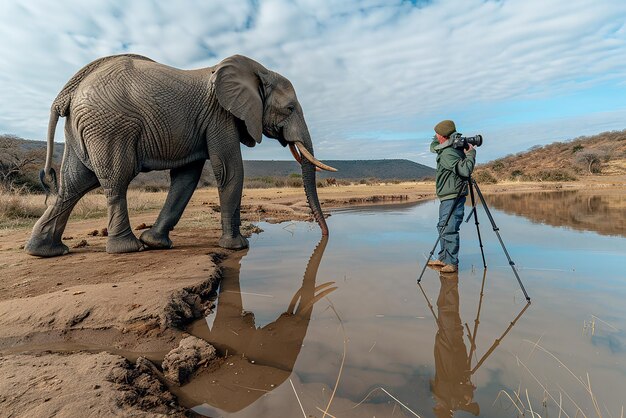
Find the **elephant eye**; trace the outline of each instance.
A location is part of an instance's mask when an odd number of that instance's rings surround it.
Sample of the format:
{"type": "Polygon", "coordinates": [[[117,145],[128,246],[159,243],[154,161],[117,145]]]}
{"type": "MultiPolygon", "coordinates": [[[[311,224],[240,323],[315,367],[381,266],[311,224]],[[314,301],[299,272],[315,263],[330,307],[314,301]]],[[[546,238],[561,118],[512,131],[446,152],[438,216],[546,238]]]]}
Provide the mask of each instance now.
{"type": "Polygon", "coordinates": [[[295,105],[289,105],[288,104],[287,109],[290,112],[288,113],[292,113],[295,109],[295,105]]]}

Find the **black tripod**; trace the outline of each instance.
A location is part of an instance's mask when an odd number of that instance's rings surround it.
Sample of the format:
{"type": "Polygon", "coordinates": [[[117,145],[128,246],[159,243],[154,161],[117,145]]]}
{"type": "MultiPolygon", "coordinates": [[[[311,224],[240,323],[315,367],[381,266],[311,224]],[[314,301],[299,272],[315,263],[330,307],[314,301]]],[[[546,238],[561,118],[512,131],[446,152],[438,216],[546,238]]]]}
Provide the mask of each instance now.
{"type": "MultiPolygon", "coordinates": [[[[484,252],[482,240],[479,227],[474,190],[476,191],[492,226],[493,230],[496,234],[521,289],[527,301],[531,301],[522,283],[514,263],[511,258],[500,235],[499,230],[494,220],[477,183],[474,179],[470,177],[463,184],[453,203],[453,209],[455,208],[465,194],[468,187],[471,200],[472,208],[466,220],[468,222],[473,213],[484,267],[487,268],[484,252]]],[[[454,211],[450,210],[445,222],[439,231],[438,237],[429,256],[430,261],[442,237],[443,233],[449,222],[454,211]]],[[[420,283],[426,268],[427,264],[426,262],[417,281],[420,283]]]]}

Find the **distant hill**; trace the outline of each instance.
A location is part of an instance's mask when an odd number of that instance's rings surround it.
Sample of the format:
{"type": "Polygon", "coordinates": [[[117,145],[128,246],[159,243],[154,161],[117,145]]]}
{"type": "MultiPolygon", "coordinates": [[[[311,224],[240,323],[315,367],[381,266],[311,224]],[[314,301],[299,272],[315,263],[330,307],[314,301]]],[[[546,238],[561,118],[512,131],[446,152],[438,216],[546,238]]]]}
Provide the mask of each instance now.
{"type": "MultiPolygon", "coordinates": [[[[399,159],[386,159],[382,160],[323,160],[324,163],[338,169],[338,172],[317,172],[319,178],[354,179],[372,178],[385,179],[399,179],[403,180],[420,179],[427,177],[434,177],[435,172],[433,168],[407,160],[399,159]]],[[[281,177],[296,173],[300,175],[301,171],[299,164],[294,161],[267,161],[249,160],[244,162],[244,169],[246,178],[255,178],[268,176],[281,177]]]]}
{"type": "Polygon", "coordinates": [[[478,166],[475,173],[476,181],[489,182],[508,180],[537,181],[567,181],[589,175],[617,175],[626,174],[626,130],[606,132],[592,136],[584,136],[563,142],[556,142],[543,146],[537,145],[524,152],[510,155],[478,166]]]}
{"type": "MultiPolygon", "coordinates": [[[[323,171],[317,173],[318,178],[351,179],[355,180],[373,178],[384,180],[394,179],[405,180],[422,179],[435,176],[435,169],[412,161],[401,159],[384,159],[380,160],[324,160],[325,163],[338,169],[338,172],[327,172],[323,171]]],[[[294,161],[278,161],[244,160],[245,178],[250,179],[273,177],[288,177],[293,174],[302,174],[298,163],[294,161]]],[[[167,172],[152,172],[150,173],[141,173],[134,182],[135,185],[146,186],[152,184],[162,185],[170,180],[167,172]]],[[[34,141],[18,139],[21,147],[26,150],[46,149],[46,141],[34,141]]],[[[206,162],[201,180],[201,184],[207,185],[214,184],[214,180],[210,164],[206,162]]],[[[64,147],[64,143],[55,143],[54,150],[54,162],[56,167],[60,166],[64,147]]]]}

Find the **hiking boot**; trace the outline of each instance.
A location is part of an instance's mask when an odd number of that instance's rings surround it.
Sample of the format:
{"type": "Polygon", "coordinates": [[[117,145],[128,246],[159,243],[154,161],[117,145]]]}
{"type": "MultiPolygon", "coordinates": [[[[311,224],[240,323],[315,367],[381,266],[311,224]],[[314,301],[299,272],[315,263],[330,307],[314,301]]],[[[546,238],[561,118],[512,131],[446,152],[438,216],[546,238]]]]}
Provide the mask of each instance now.
{"type": "Polygon", "coordinates": [[[432,259],[427,262],[427,266],[430,267],[441,267],[445,266],[445,263],[442,261],[438,259],[432,260],[432,259]]]}
{"type": "Polygon", "coordinates": [[[441,268],[440,272],[445,273],[454,273],[458,271],[458,267],[457,265],[447,264],[441,268]]]}

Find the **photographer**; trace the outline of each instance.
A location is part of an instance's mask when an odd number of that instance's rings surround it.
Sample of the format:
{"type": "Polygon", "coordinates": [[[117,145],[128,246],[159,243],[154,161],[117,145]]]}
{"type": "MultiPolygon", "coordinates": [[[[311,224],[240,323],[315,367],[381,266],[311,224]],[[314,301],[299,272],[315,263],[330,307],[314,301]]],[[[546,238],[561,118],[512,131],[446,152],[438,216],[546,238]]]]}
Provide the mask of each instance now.
{"type": "Polygon", "coordinates": [[[452,120],[443,120],[434,127],[436,135],[430,147],[431,152],[437,153],[436,186],[436,194],[440,200],[438,229],[439,233],[451,211],[452,215],[446,227],[442,233],[438,258],[427,262],[429,267],[440,268],[442,273],[452,273],[458,271],[459,230],[464,214],[464,205],[466,200],[467,188],[456,205],[454,205],[455,199],[463,187],[465,180],[470,177],[474,167],[476,151],[473,145],[464,141],[455,141],[456,126],[452,120]]]}

